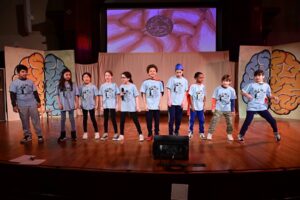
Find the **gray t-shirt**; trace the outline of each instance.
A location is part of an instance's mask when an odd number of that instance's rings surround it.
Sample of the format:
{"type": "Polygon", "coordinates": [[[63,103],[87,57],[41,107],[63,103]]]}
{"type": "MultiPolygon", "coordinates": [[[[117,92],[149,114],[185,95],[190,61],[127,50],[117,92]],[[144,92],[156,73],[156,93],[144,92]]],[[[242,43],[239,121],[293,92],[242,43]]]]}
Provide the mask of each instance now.
{"type": "Polygon", "coordinates": [[[78,87],[73,82],[73,90],[71,90],[71,85],[67,82],[65,82],[65,90],[61,91],[58,87],[57,90],[57,95],[59,96],[62,106],[63,104],[63,109],[61,110],[65,111],[74,110],[75,108],[75,97],[80,95],[79,94],[78,87]]]}
{"type": "Polygon", "coordinates": [[[80,85],[79,92],[81,100],[81,108],[87,110],[91,110],[95,108],[95,97],[98,96],[98,90],[96,86],[92,84],[87,84],[89,85],[83,84],[81,87],[80,85]]]}
{"type": "Polygon", "coordinates": [[[199,111],[203,110],[204,102],[204,98],[206,94],[205,87],[203,84],[193,84],[190,86],[189,93],[190,97],[191,95],[193,105],[195,110],[198,111],[199,111]]]}
{"type": "Polygon", "coordinates": [[[115,109],[116,107],[117,94],[118,96],[120,92],[118,87],[116,83],[105,83],[101,85],[99,91],[99,95],[102,96],[103,106],[104,109],[115,109]]]}
{"type": "Polygon", "coordinates": [[[37,101],[35,100],[33,92],[37,90],[32,80],[27,79],[25,80],[17,79],[13,81],[12,80],[10,87],[10,92],[12,92],[16,93],[17,99],[17,104],[19,107],[26,106],[33,106],[37,105],[37,101]]]}
{"type": "Polygon", "coordinates": [[[121,104],[121,112],[136,112],[136,102],[135,98],[140,95],[135,85],[131,83],[128,84],[122,84],[120,87],[120,91],[124,93],[124,96],[120,98],[122,99],[121,104]]]}
{"type": "Polygon", "coordinates": [[[154,80],[145,80],[142,84],[140,91],[140,92],[145,94],[146,95],[146,99],[147,105],[149,110],[159,110],[159,106],[161,95],[164,90],[162,81],[154,80]]]}

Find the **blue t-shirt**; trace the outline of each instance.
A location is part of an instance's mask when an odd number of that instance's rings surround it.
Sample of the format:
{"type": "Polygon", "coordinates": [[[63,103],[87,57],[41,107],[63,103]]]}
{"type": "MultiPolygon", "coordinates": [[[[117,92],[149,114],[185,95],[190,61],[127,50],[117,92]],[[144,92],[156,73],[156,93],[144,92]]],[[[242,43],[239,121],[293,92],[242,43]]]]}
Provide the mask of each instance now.
{"type": "Polygon", "coordinates": [[[35,106],[37,105],[37,101],[35,100],[33,92],[37,90],[32,80],[27,79],[25,80],[17,79],[13,81],[12,80],[10,87],[10,92],[12,92],[16,93],[17,99],[17,104],[19,107],[26,106],[35,106]]]}
{"type": "Polygon", "coordinates": [[[152,80],[148,79],[150,80],[145,80],[142,84],[140,90],[140,92],[145,94],[146,96],[146,102],[149,110],[159,110],[159,106],[161,95],[164,91],[163,85],[162,81],[154,80],[152,80]]]}
{"type": "Polygon", "coordinates": [[[204,102],[204,98],[206,94],[205,86],[202,84],[192,84],[190,87],[189,91],[189,95],[191,96],[192,103],[196,111],[200,111],[203,110],[204,102]]]}
{"type": "Polygon", "coordinates": [[[250,111],[261,111],[266,110],[268,109],[268,105],[266,99],[268,97],[271,95],[271,90],[269,84],[265,83],[250,83],[243,88],[242,91],[250,94],[253,98],[253,99],[248,102],[247,106],[247,110],[250,111]]]}
{"type": "Polygon", "coordinates": [[[124,94],[123,98],[122,96],[121,99],[121,112],[136,112],[136,102],[135,98],[140,95],[135,85],[131,83],[128,84],[122,84],[120,87],[120,92],[123,92],[124,94]]]}
{"type": "Polygon", "coordinates": [[[78,87],[73,82],[73,88],[71,91],[71,85],[67,82],[65,82],[65,88],[62,92],[59,88],[58,86],[57,91],[57,95],[59,96],[61,103],[63,107],[62,111],[67,111],[74,110],[75,108],[75,97],[80,95],[79,94],[78,87]]]}
{"type": "Polygon", "coordinates": [[[216,110],[221,111],[231,111],[231,101],[232,99],[236,99],[236,93],[234,89],[235,88],[230,87],[230,86],[226,88],[222,87],[223,86],[219,86],[214,90],[212,98],[215,98],[216,100],[216,110]]]}
{"type": "Polygon", "coordinates": [[[105,83],[101,85],[99,91],[99,95],[102,96],[103,106],[104,109],[114,109],[116,108],[116,104],[117,96],[120,92],[118,86],[114,83],[105,83]]]}
{"type": "Polygon", "coordinates": [[[186,94],[185,92],[188,90],[188,82],[184,77],[178,78],[175,76],[173,76],[168,80],[166,88],[167,87],[170,91],[171,93],[171,97],[172,105],[181,105],[186,94]]]}
{"type": "Polygon", "coordinates": [[[96,86],[92,84],[87,84],[89,85],[83,84],[81,87],[80,85],[79,92],[81,100],[81,108],[87,110],[91,110],[95,108],[95,97],[98,96],[98,90],[96,86]]]}

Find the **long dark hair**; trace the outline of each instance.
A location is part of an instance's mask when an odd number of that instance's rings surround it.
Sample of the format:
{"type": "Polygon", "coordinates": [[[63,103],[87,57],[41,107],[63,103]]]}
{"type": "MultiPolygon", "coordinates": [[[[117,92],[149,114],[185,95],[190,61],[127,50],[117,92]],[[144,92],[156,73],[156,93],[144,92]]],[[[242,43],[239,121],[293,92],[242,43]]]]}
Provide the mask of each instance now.
{"type": "Polygon", "coordinates": [[[72,74],[71,71],[67,68],[66,68],[62,71],[61,76],[61,77],[59,81],[59,89],[60,91],[64,91],[66,90],[65,86],[65,82],[67,81],[70,85],[71,89],[72,92],[73,88],[72,75],[72,74]],[[68,72],[70,72],[71,74],[71,78],[70,80],[65,80],[64,78],[64,74],[68,72]]]}
{"type": "Polygon", "coordinates": [[[126,71],[122,73],[126,78],[128,78],[130,83],[133,83],[132,76],[130,72],[126,71]]]}

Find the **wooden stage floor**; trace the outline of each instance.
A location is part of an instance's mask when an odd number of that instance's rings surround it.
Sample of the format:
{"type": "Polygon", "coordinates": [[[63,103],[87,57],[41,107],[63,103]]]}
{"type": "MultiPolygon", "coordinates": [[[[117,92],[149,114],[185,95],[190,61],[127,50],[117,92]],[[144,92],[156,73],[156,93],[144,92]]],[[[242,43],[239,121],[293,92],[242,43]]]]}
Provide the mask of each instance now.
{"type": "MultiPolygon", "coordinates": [[[[117,142],[111,140],[113,133],[111,132],[112,128],[110,123],[110,136],[108,141],[94,140],[92,126],[90,120],[88,127],[90,135],[89,140],[82,140],[82,117],[79,116],[76,118],[78,137],[77,143],[67,139],[66,144],[58,144],[57,139],[60,129],[60,120],[57,118],[50,118],[48,122],[44,118],[42,125],[45,141],[43,144],[38,144],[34,134],[32,143],[23,145],[19,143],[23,135],[20,121],[8,122],[0,122],[0,162],[8,164],[10,160],[23,155],[35,155],[37,159],[46,159],[39,167],[61,168],[72,169],[118,172],[149,173],[206,173],[235,171],[240,172],[283,170],[294,169],[300,168],[300,135],[299,126],[300,120],[277,120],[278,126],[282,136],[282,140],[279,144],[274,139],[271,127],[263,120],[255,120],[249,128],[243,144],[237,141],[229,142],[226,139],[226,127],[225,120],[222,119],[218,126],[212,141],[201,141],[196,133],[190,142],[189,161],[180,162],[189,166],[180,170],[170,171],[159,165],[159,161],[152,159],[152,142],[146,141],[139,143],[136,130],[132,121],[127,118],[124,142],[117,142]],[[205,167],[200,165],[205,163],[205,167]]],[[[167,133],[167,116],[162,114],[160,128],[163,135],[167,133]]],[[[234,134],[235,140],[240,127],[244,121],[236,117],[234,120],[234,134]]],[[[188,120],[184,116],[181,128],[181,135],[187,135],[188,120]]],[[[145,119],[141,114],[139,118],[145,137],[147,133],[145,119]]],[[[103,117],[97,117],[99,127],[102,135],[103,131],[103,117]]],[[[210,115],[206,117],[205,130],[207,131],[210,119],[210,115]]],[[[195,123],[195,130],[198,130],[198,123],[195,123]]],[[[67,127],[69,130],[69,121],[67,121],[67,127]]]]}

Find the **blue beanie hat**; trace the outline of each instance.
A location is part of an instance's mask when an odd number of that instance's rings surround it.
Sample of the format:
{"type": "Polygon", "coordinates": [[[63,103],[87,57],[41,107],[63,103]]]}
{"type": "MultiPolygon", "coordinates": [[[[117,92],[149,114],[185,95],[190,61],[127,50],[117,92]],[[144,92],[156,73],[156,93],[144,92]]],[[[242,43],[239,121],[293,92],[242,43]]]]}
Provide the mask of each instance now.
{"type": "Polygon", "coordinates": [[[183,65],[181,64],[176,64],[175,68],[175,72],[177,70],[183,70],[183,65]]]}

